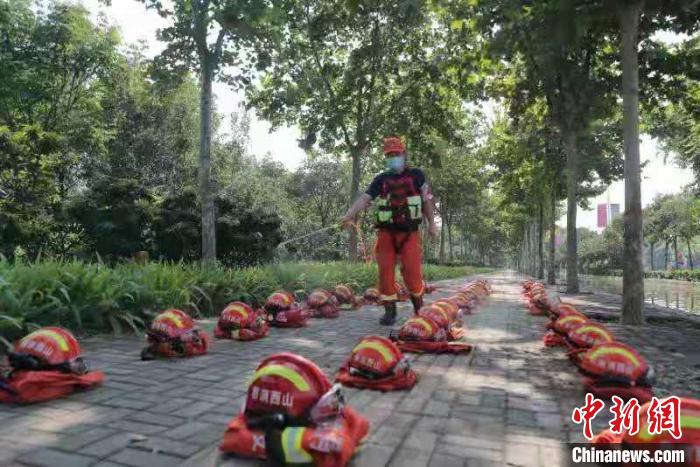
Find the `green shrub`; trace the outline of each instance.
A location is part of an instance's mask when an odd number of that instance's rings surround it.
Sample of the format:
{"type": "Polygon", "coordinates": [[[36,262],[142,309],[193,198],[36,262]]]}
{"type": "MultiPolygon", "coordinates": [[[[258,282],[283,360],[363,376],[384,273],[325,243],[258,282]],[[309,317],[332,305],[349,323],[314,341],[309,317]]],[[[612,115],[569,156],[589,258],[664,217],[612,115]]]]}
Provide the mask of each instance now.
{"type": "MultiPolygon", "coordinates": [[[[233,269],[220,266],[204,267],[190,264],[153,262],[143,266],[131,263],[108,266],[98,263],[86,263],[75,260],[70,262],[48,261],[29,263],[0,261],[0,335],[10,340],[20,335],[33,325],[61,325],[77,331],[108,331],[115,332],[134,331],[140,328],[160,311],[170,307],[181,308],[197,316],[215,316],[229,301],[242,300],[259,304],[273,291],[281,288],[299,292],[319,287],[331,287],[338,283],[347,283],[359,292],[375,284],[377,274],[376,265],[354,264],[343,262],[321,263],[289,263],[233,269]]],[[[432,281],[469,275],[487,270],[470,267],[454,267],[427,265],[425,269],[426,280],[432,281]]]]}

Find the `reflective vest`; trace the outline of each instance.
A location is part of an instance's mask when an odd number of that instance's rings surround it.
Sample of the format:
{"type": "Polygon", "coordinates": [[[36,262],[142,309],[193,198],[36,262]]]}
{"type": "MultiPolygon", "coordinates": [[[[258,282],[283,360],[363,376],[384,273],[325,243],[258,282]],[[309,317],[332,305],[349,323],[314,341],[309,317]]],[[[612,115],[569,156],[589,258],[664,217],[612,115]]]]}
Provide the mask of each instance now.
{"type": "Polygon", "coordinates": [[[375,199],[376,217],[376,227],[400,230],[415,230],[422,221],[422,197],[420,191],[416,188],[414,177],[408,173],[399,177],[387,177],[382,183],[379,196],[375,199]]]}
{"type": "Polygon", "coordinates": [[[301,427],[288,427],[282,433],[281,438],[281,442],[284,458],[286,464],[312,464],[314,461],[313,457],[304,449],[303,445],[304,435],[307,428],[301,427]]]}

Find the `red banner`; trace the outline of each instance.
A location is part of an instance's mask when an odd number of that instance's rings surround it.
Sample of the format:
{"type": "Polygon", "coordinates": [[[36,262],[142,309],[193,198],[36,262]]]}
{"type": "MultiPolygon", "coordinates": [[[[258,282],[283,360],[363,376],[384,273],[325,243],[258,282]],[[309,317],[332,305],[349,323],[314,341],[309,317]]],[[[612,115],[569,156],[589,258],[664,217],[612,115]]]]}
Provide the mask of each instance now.
{"type": "Polygon", "coordinates": [[[599,204],[597,208],[597,225],[599,228],[603,228],[607,227],[608,223],[607,208],[607,204],[599,204]]]}

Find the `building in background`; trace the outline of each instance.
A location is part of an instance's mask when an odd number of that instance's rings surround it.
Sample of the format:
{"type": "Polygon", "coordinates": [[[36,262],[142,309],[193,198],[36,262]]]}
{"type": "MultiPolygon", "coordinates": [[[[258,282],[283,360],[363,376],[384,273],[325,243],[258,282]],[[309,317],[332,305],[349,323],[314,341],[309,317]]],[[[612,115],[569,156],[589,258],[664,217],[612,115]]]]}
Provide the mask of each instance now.
{"type": "Polygon", "coordinates": [[[609,204],[609,223],[611,222],[620,215],[620,204],[614,203],[616,204],[609,204]]]}
{"type": "Polygon", "coordinates": [[[603,229],[607,227],[614,219],[620,215],[620,204],[617,203],[613,204],[607,203],[602,204],[598,204],[597,209],[597,226],[599,229],[603,229]]]}

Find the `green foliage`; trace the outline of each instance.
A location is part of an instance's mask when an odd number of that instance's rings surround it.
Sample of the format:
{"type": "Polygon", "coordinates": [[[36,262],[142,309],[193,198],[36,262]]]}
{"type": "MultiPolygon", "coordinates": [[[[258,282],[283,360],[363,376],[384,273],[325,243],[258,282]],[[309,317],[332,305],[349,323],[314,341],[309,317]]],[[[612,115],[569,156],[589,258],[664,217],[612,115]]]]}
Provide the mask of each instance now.
{"type": "Polygon", "coordinates": [[[134,252],[147,249],[148,231],[153,214],[152,198],[146,189],[135,180],[129,179],[103,178],[85,192],[75,198],[67,209],[69,217],[75,220],[83,229],[92,248],[102,256],[110,258],[131,256],[134,252]]]}
{"type": "MultiPolygon", "coordinates": [[[[349,283],[359,292],[376,282],[376,267],[372,265],[341,263],[286,263],[270,266],[235,269],[168,263],[151,263],[145,266],[121,264],[110,267],[100,264],[90,264],[77,261],[65,262],[46,261],[35,263],[14,263],[0,261],[0,337],[11,339],[20,336],[30,327],[40,325],[61,325],[77,331],[100,331],[125,332],[138,330],[157,313],[169,307],[181,308],[197,316],[211,316],[219,313],[228,302],[239,299],[260,305],[271,292],[281,288],[289,290],[311,290],[318,287],[331,287],[338,283],[349,283]]],[[[450,267],[426,266],[426,280],[439,280],[486,271],[468,267],[450,267]]]]}

